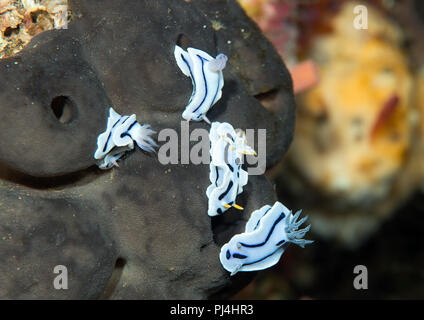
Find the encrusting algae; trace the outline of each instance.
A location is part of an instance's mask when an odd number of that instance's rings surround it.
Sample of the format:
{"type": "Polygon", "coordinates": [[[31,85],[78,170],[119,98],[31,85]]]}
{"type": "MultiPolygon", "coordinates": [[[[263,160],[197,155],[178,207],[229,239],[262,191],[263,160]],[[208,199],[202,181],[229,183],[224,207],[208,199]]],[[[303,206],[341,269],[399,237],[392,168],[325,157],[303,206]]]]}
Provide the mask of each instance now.
{"type": "Polygon", "coordinates": [[[0,0],[0,59],[10,57],[21,51],[31,40],[35,36],[44,31],[55,29],[59,29],[66,28],[71,16],[68,10],[67,0],[0,0]]]}

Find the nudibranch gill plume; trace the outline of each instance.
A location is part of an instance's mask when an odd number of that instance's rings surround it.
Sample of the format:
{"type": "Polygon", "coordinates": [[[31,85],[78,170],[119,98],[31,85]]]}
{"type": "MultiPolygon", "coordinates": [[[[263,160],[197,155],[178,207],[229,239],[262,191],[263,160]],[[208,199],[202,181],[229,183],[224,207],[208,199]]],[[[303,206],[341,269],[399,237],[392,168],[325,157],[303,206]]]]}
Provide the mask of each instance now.
{"type": "Polygon", "coordinates": [[[151,136],[156,131],[151,130],[149,125],[141,125],[136,119],[135,113],[130,116],[121,116],[112,108],[110,108],[106,131],[99,135],[97,141],[97,149],[93,158],[100,160],[104,160],[97,166],[102,169],[108,169],[114,166],[118,166],[117,161],[120,158],[128,151],[134,149],[134,141],[143,150],[147,152],[155,152],[154,147],[157,147],[157,145],[151,136]]]}
{"type": "Polygon", "coordinates": [[[183,118],[187,120],[199,121],[204,120],[209,123],[211,123],[206,116],[207,111],[222,97],[222,89],[224,84],[224,80],[222,71],[225,67],[228,59],[226,55],[219,53],[215,59],[207,53],[201,50],[192,48],[188,48],[186,51],[176,44],[174,54],[177,64],[181,71],[192,80],[193,90],[189,101],[182,115],[183,118]]]}
{"type": "Polygon", "coordinates": [[[235,203],[237,195],[243,192],[243,187],[248,183],[248,173],[242,167],[244,154],[249,154],[253,155],[257,153],[252,148],[247,145],[247,141],[244,132],[240,131],[236,132],[231,124],[227,123],[212,122],[209,137],[211,145],[210,150],[211,161],[210,164],[210,184],[205,193],[209,197],[208,216],[214,216],[222,214],[231,207],[241,210],[244,209],[235,203]]]}
{"type": "Polygon", "coordinates": [[[246,225],[244,233],[233,236],[231,240],[222,247],[220,253],[220,260],[223,267],[233,275],[240,271],[254,271],[266,269],[276,264],[280,259],[286,248],[289,243],[293,243],[302,247],[313,242],[312,240],[308,240],[302,239],[310,229],[310,225],[303,229],[298,230],[299,226],[307,220],[307,216],[297,221],[302,211],[298,211],[293,215],[283,204],[277,201],[273,206],[267,205],[253,212],[246,225]]]}

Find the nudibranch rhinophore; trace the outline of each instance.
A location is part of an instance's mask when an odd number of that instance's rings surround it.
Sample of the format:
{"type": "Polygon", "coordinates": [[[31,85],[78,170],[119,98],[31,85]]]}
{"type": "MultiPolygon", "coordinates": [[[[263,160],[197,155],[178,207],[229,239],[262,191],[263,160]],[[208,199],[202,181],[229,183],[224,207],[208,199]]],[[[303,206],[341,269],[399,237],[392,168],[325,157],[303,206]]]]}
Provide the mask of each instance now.
{"type": "Polygon", "coordinates": [[[204,120],[210,123],[206,115],[209,109],[221,98],[224,81],[222,70],[224,69],[228,59],[226,55],[219,53],[215,59],[207,53],[198,49],[188,48],[187,52],[177,45],[175,47],[174,54],[177,64],[181,71],[192,80],[193,88],[191,97],[182,115],[183,118],[187,120],[199,121],[204,120]]]}
{"type": "Polygon", "coordinates": [[[108,169],[114,166],[118,166],[117,161],[120,158],[128,151],[134,149],[134,140],[141,150],[149,152],[155,152],[154,147],[157,147],[157,145],[151,136],[156,131],[151,130],[149,125],[141,125],[136,119],[135,113],[130,116],[121,116],[111,107],[109,110],[109,116],[107,122],[107,127],[106,131],[99,135],[97,141],[97,149],[93,158],[100,160],[103,159],[103,161],[97,165],[102,169],[108,169]]]}
{"type": "Polygon", "coordinates": [[[252,148],[247,145],[247,141],[243,131],[236,132],[231,124],[227,123],[212,122],[209,137],[211,145],[210,150],[211,159],[210,166],[210,184],[205,193],[209,197],[208,216],[215,216],[223,213],[232,206],[242,211],[243,208],[235,203],[237,195],[243,192],[243,187],[248,183],[248,173],[242,168],[243,160],[243,155],[248,154],[255,155],[256,153],[252,148]]]}
{"type": "Polygon", "coordinates": [[[307,220],[307,216],[297,221],[301,213],[301,210],[294,214],[281,203],[277,201],[273,206],[267,205],[253,212],[246,225],[244,233],[238,234],[232,237],[232,239],[221,248],[220,259],[222,266],[233,275],[240,271],[254,271],[266,269],[276,264],[280,259],[284,251],[289,243],[293,243],[302,247],[313,242],[312,240],[308,240],[302,239],[310,229],[310,225],[303,229],[298,230],[299,226],[307,220]]]}

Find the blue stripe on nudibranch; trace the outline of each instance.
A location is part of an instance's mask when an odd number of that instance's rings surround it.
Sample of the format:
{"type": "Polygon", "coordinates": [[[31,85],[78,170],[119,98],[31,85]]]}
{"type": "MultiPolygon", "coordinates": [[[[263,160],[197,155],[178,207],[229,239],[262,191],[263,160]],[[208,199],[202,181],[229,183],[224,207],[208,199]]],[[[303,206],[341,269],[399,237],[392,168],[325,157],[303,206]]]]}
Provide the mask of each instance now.
{"type": "Polygon", "coordinates": [[[284,239],[282,240],[278,242],[277,242],[276,246],[279,246],[285,243],[286,242],[284,239]]]}
{"type": "Polygon", "coordinates": [[[240,243],[242,246],[251,248],[258,247],[265,245],[268,241],[272,234],[277,224],[285,217],[284,213],[281,213],[277,220],[274,222],[265,239],[263,242],[255,244],[248,244],[240,242],[240,243]]]}
{"type": "MultiPolygon", "coordinates": [[[[103,152],[105,152],[107,148],[109,140],[110,140],[111,135],[112,131],[109,134],[103,149],[103,152]]],[[[112,127],[113,128],[118,124],[121,119],[118,119],[114,124],[112,127]]]]}
{"type": "MultiPolygon", "coordinates": [[[[206,99],[208,91],[208,87],[205,74],[204,71],[204,59],[200,57],[202,61],[202,71],[203,77],[205,84],[205,94],[203,99],[199,106],[193,111],[193,113],[197,111],[203,104],[206,99]]],[[[217,90],[216,90],[213,98],[211,103],[214,104],[215,102],[215,100],[220,90],[220,77],[218,77],[218,81],[217,90]]],[[[198,119],[200,116],[199,114],[198,119]]]]}
{"type": "Polygon", "coordinates": [[[189,70],[190,76],[190,77],[192,80],[193,89],[192,94],[189,100],[189,105],[192,100],[192,99],[196,92],[196,83],[195,83],[193,74],[192,69],[190,65],[186,59],[184,57],[182,53],[181,55],[180,55],[182,59],[187,66],[189,70]]]}
{"type": "Polygon", "coordinates": [[[103,152],[105,152],[106,151],[109,140],[110,140],[111,132],[110,132],[107,139],[106,143],[104,145],[103,152]]]}
{"type": "Polygon", "coordinates": [[[275,254],[280,248],[277,248],[276,250],[269,254],[263,257],[258,260],[248,263],[245,263],[241,265],[244,266],[253,265],[265,260],[266,259],[275,254]]]}
{"type": "Polygon", "coordinates": [[[204,96],[202,100],[195,110],[192,112],[194,113],[201,107],[206,99],[208,92],[208,85],[206,80],[206,76],[204,70],[204,62],[205,60],[201,57],[197,55],[197,56],[200,60],[202,65],[202,74],[205,87],[205,92],[204,96]]]}
{"type": "Polygon", "coordinates": [[[230,181],[227,188],[224,193],[223,193],[217,198],[220,200],[222,200],[227,194],[231,189],[233,185],[233,181],[230,181]]]}
{"type": "Polygon", "coordinates": [[[218,94],[221,89],[220,88],[221,81],[221,77],[218,77],[218,82],[217,89],[215,93],[214,97],[212,101],[212,105],[213,104],[217,101],[215,101],[218,94]]]}
{"type": "Polygon", "coordinates": [[[135,125],[139,122],[135,121],[128,127],[127,132],[129,132],[134,126],[135,125]]]}
{"type": "Polygon", "coordinates": [[[219,167],[215,167],[216,172],[216,176],[215,185],[218,186],[219,173],[218,168],[219,167]]]}
{"type": "Polygon", "coordinates": [[[125,116],[125,120],[122,122],[122,126],[130,117],[131,116],[125,116]]]}
{"type": "MultiPolygon", "coordinates": [[[[258,227],[260,222],[260,219],[259,219],[255,227],[254,228],[255,231],[258,227]]],[[[271,208],[270,208],[266,210],[264,214],[265,216],[271,208]]]]}

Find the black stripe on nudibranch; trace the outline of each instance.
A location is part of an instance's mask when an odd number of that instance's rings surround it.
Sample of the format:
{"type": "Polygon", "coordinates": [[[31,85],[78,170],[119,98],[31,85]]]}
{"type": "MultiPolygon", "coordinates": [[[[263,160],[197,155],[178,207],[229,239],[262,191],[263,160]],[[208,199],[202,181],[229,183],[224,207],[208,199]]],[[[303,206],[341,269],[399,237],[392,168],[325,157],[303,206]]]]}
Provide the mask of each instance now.
{"type": "Polygon", "coordinates": [[[285,243],[285,240],[283,240],[279,241],[276,245],[277,246],[279,246],[285,243]]]}
{"type": "MultiPolygon", "coordinates": [[[[126,136],[130,136],[132,138],[130,134],[129,133],[129,132],[133,126],[138,122],[136,121],[134,121],[125,132],[121,133],[120,137],[123,138],[126,136]]],[[[124,121],[125,122],[127,119],[124,121]]]]}
{"type": "MultiPolygon", "coordinates": [[[[272,209],[270,208],[268,209],[267,209],[261,218],[265,216],[269,211],[270,210],[272,209]]],[[[259,219],[254,229],[252,230],[256,230],[259,225],[260,221],[260,219],[259,219]]]]}
{"type": "Polygon", "coordinates": [[[245,259],[248,257],[245,255],[235,253],[231,256],[234,258],[241,259],[245,259]]]}
{"type": "Polygon", "coordinates": [[[202,68],[202,74],[205,86],[205,92],[204,96],[202,100],[195,110],[194,109],[193,113],[197,111],[203,104],[206,99],[206,98],[208,94],[208,85],[206,80],[206,76],[204,70],[204,61],[206,60],[198,55],[197,56],[201,61],[202,65],[201,70],[202,68]]]}
{"type": "Polygon", "coordinates": [[[196,91],[196,82],[195,84],[194,78],[191,67],[187,60],[185,59],[183,54],[181,54],[181,58],[185,64],[186,64],[188,68],[190,73],[190,77],[192,80],[193,89],[192,96],[190,98],[189,103],[191,102],[192,98],[194,95],[196,91]]]}
{"type": "MultiPolygon", "coordinates": [[[[103,152],[105,152],[107,148],[108,144],[109,141],[111,136],[112,130],[111,130],[109,134],[103,149],[103,152]]],[[[122,118],[122,117],[116,121],[112,127],[113,129],[117,124],[122,118]]]]}
{"type": "Polygon", "coordinates": [[[215,93],[214,97],[212,101],[213,104],[217,96],[219,91],[220,91],[221,77],[218,77],[218,82],[217,89],[215,93]]]}
{"type": "Polygon", "coordinates": [[[122,118],[121,116],[114,124],[112,127],[113,128],[117,125],[122,118]]]}
{"type": "Polygon", "coordinates": [[[226,196],[231,189],[233,185],[233,181],[230,181],[230,182],[225,192],[220,195],[218,199],[221,200],[226,196]]]}
{"type": "Polygon", "coordinates": [[[226,253],[226,258],[229,259],[231,258],[231,254],[229,250],[227,250],[226,253]]]}
{"type": "Polygon", "coordinates": [[[131,116],[126,116],[125,120],[120,124],[123,125],[130,117],[131,116]]]}
{"type": "Polygon", "coordinates": [[[218,182],[217,184],[219,178],[219,174],[218,167],[215,167],[216,173],[216,178],[215,185],[218,186],[218,182]]]}
{"type": "Polygon", "coordinates": [[[227,162],[227,165],[232,173],[233,171],[234,173],[234,168],[229,164],[227,162]]]}
{"type": "Polygon", "coordinates": [[[275,254],[280,248],[277,248],[277,249],[268,255],[258,260],[248,263],[243,264],[242,266],[252,265],[260,262],[275,254]]]}
{"type": "Polygon", "coordinates": [[[105,152],[107,148],[108,143],[111,136],[111,133],[113,132],[110,132],[107,139],[103,149],[103,152],[105,152]]]}
{"type": "Polygon", "coordinates": [[[136,120],[128,127],[127,131],[130,131],[132,128],[137,122],[137,120],[136,120]]]}
{"type": "Polygon", "coordinates": [[[265,245],[271,236],[277,224],[285,217],[284,213],[281,213],[279,217],[276,219],[267,235],[266,239],[261,243],[255,244],[250,244],[240,243],[242,246],[251,248],[255,247],[259,247],[265,245]]]}
{"type": "Polygon", "coordinates": [[[181,54],[181,58],[187,66],[189,70],[190,74],[190,77],[193,79],[194,78],[193,75],[190,65],[186,59],[185,59],[183,54],[181,54]]]}

